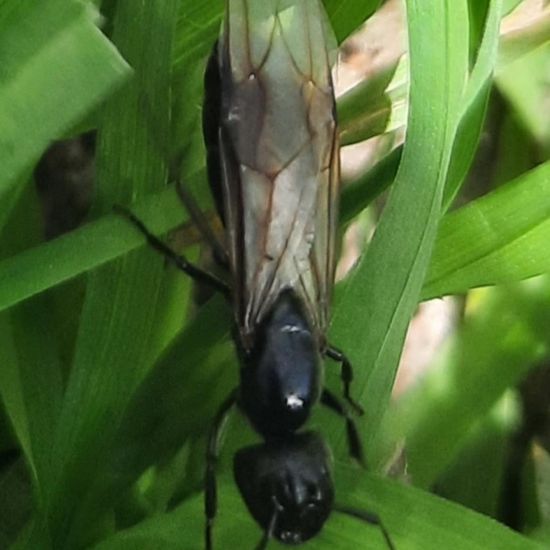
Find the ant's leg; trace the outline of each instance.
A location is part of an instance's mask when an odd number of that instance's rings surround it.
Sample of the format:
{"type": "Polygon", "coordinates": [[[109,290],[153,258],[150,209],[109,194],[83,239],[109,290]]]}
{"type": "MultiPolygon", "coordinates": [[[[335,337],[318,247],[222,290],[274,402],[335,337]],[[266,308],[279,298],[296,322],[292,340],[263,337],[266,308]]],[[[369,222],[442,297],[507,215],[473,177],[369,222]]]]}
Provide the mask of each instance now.
{"type": "Polygon", "coordinates": [[[179,255],[153,234],[149,230],[140,219],[135,216],[132,212],[121,206],[115,205],[114,209],[119,214],[127,218],[145,237],[150,245],[178,268],[194,279],[208,285],[221,293],[228,298],[230,294],[229,286],[213,275],[199,268],[190,262],[184,257],[179,255]]]}
{"type": "Polygon", "coordinates": [[[379,527],[383,535],[389,550],[397,550],[393,543],[388,532],[382,522],[379,516],[371,512],[341,505],[334,505],[333,510],[338,512],[355,518],[375,526],[379,527]]]}
{"type": "Polygon", "coordinates": [[[222,404],[217,412],[209,434],[206,455],[206,470],[204,483],[205,497],[204,503],[206,520],[205,532],[206,550],[212,550],[212,529],[217,510],[217,495],[216,474],[215,470],[220,451],[221,439],[222,434],[225,423],[232,408],[236,404],[237,398],[237,392],[235,389],[222,404]]]}
{"type": "Polygon", "coordinates": [[[342,351],[330,345],[325,349],[325,355],[331,359],[341,364],[341,381],[342,379],[344,397],[349,404],[358,415],[363,415],[364,412],[361,406],[352,399],[350,391],[350,386],[353,379],[353,369],[350,362],[342,351]]]}
{"type": "Polygon", "coordinates": [[[225,268],[229,270],[229,261],[227,252],[224,245],[216,235],[210,223],[202,210],[200,209],[191,193],[183,185],[180,180],[176,180],[176,189],[180,199],[188,212],[194,223],[207,241],[212,249],[215,261],[225,268]]]}
{"type": "Polygon", "coordinates": [[[262,538],[258,544],[255,548],[255,550],[265,550],[269,541],[273,536],[277,522],[280,510],[280,506],[275,497],[273,497],[273,513],[270,519],[270,522],[262,537],[262,538]]]}
{"type": "Polygon", "coordinates": [[[351,456],[357,460],[364,468],[365,465],[364,456],[362,447],[357,430],[356,426],[348,411],[344,407],[338,398],[328,390],[324,388],[321,398],[321,403],[337,414],[345,418],[349,452],[351,456]]]}

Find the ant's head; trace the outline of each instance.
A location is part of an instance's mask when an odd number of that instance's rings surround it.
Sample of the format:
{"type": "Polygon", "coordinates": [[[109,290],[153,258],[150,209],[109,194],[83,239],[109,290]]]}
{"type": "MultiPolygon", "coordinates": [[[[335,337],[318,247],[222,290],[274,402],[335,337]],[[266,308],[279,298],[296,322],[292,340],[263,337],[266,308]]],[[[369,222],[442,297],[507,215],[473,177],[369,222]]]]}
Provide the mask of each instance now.
{"type": "Polygon", "coordinates": [[[328,518],[332,509],[334,500],[334,491],[330,468],[330,452],[321,437],[313,432],[306,432],[278,439],[269,440],[262,444],[245,448],[237,453],[234,460],[234,471],[236,482],[243,498],[251,514],[267,534],[286,544],[299,544],[315,536],[321,529],[328,518]]]}

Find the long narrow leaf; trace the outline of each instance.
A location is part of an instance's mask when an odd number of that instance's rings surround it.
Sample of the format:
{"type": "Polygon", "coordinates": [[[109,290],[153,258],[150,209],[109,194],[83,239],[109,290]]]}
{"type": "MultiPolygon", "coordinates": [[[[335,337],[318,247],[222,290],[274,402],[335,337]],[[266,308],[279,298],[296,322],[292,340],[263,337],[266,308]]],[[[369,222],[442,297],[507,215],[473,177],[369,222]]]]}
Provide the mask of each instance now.
{"type": "Polygon", "coordinates": [[[547,246],[550,241],[550,163],[549,161],[485,196],[446,216],[442,221],[429,271],[422,292],[423,299],[464,292],[471,288],[521,280],[550,270],[550,259],[547,246]]]}
{"type": "Polygon", "coordinates": [[[206,434],[205,425],[214,415],[218,406],[237,383],[237,364],[235,355],[229,343],[230,309],[220,298],[204,306],[196,317],[176,339],[139,387],[124,416],[109,455],[106,479],[108,484],[94,488],[103,499],[115,501],[149,467],[167,460],[190,438],[206,434]]]}
{"type": "MultiPolygon", "coordinates": [[[[142,245],[145,239],[119,216],[112,215],[104,217],[79,228],[52,241],[44,243],[0,262],[0,309],[8,308],[36,294],[106,263],[142,245]]],[[[135,207],[135,211],[155,232],[162,234],[185,220],[185,212],[180,203],[174,189],[170,188],[153,195],[135,207]]]]}
{"type": "Polygon", "coordinates": [[[449,161],[460,110],[468,64],[467,42],[464,38],[468,31],[467,6],[465,2],[442,3],[411,0],[407,3],[410,47],[411,77],[410,106],[407,136],[400,167],[385,210],[372,242],[344,289],[336,306],[330,340],[347,351],[356,370],[356,386],[369,423],[368,437],[372,439],[389,397],[407,325],[415,308],[435,237],[449,161]],[[427,73],[439,75],[436,79],[424,77],[427,73]],[[439,151],[434,159],[433,151],[439,151]]]}
{"type": "MultiPolygon", "coordinates": [[[[95,521],[108,511],[109,504],[90,501],[87,496],[101,470],[105,455],[125,407],[148,366],[148,342],[155,330],[155,315],[163,273],[163,260],[147,250],[126,257],[96,271],[89,278],[76,347],[74,363],[66,392],[52,454],[53,473],[51,479],[48,517],[54,548],[81,546],[92,534],[95,521]]],[[[162,152],[169,133],[171,55],[177,5],[176,1],[137,4],[130,0],[120,0],[117,4],[113,40],[135,69],[135,80],[110,102],[106,110],[99,149],[99,187],[97,208],[108,209],[115,201],[129,202],[130,197],[142,195],[165,186],[167,171],[162,152]]]]}
{"type": "Polygon", "coordinates": [[[465,91],[462,114],[451,158],[448,177],[443,200],[445,211],[456,195],[466,176],[477,148],[483,124],[486,107],[492,82],[492,75],[495,68],[502,7],[502,0],[492,0],[489,4],[482,37],[477,57],[465,91]]]}
{"type": "Polygon", "coordinates": [[[50,305],[46,296],[41,296],[1,315],[0,374],[0,395],[31,470],[34,479],[36,492],[39,499],[42,493],[42,485],[49,473],[49,464],[47,457],[50,450],[61,403],[62,389],[61,368],[51,328],[49,315],[50,305]]]}
{"type": "Polygon", "coordinates": [[[344,39],[371,15],[375,12],[382,0],[323,0],[324,5],[337,39],[340,44],[344,39]]]}
{"type": "Polygon", "coordinates": [[[8,188],[15,183],[21,172],[32,165],[51,140],[58,138],[91,109],[107,96],[125,78],[129,76],[129,68],[117,52],[94,24],[92,7],[73,0],[45,0],[37,3],[32,0],[4,1],[0,8],[0,63],[2,67],[0,90],[2,141],[0,148],[0,202],[8,188]]]}
{"type": "Polygon", "coordinates": [[[401,441],[403,437],[407,438],[408,470],[415,485],[427,488],[436,481],[437,477],[452,461],[477,423],[483,419],[507,389],[513,387],[536,365],[546,357],[550,342],[547,329],[550,318],[550,285],[548,277],[519,285],[480,291],[475,309],[466,319],[463,327],[439,358],[435,367],[400,402],[386,420],[396,429],[393,441],[401,441]]]}

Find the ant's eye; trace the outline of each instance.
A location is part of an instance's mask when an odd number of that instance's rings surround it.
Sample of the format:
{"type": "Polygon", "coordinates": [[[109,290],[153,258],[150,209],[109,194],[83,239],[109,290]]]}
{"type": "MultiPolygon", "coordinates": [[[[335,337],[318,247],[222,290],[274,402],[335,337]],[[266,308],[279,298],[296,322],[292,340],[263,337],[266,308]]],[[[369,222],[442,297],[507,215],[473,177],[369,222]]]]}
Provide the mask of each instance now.
{"type": "Polygon", "coordinates": [[[311,503],[316,503],[322,500],[322,495],[320,487],[317,485],[312,483],[308,485],[308,501],[311,503]]]}

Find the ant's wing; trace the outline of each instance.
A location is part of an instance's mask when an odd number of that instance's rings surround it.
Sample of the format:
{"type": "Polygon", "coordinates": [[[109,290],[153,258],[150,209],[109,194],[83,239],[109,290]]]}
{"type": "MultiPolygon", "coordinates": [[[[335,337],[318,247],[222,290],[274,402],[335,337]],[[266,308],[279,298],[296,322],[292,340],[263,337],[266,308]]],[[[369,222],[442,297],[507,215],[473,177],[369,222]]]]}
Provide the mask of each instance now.
{"type": "Polygon", "coordinates": [[[328,308],[334,275],[334,244],[337,219],[339,187],[339,154],[331,67],[335,42],[319,0],[292,0],[256,2],[228,1],[228,13],[219,46],[221,103],[219,133],[222,189],[225,205],[224,215],[234,284],[237,320],[245,340],[270,309],[282,290],[292,288],[302,300],[312,323],[322,334],[326,328],[328,308]]]}

